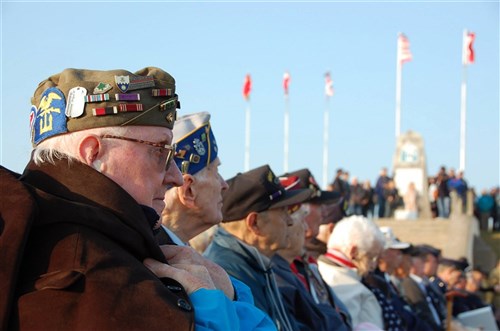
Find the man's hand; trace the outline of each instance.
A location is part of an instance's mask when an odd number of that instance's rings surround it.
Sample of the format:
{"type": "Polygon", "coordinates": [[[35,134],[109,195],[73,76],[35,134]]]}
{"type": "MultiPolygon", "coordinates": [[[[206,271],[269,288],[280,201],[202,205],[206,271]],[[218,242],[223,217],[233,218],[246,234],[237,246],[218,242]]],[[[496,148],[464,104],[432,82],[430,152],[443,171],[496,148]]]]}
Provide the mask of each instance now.
{"type": "Polygon", "coordinates": [[[216,289],[208,271],[204,266],[189,264],[175,264],[171,265],[165,264],[153,259],[148,258],[142,263],[149,269],[159,278],[166,277],[173,279],[182,284],[188,294],[190,294],[201,288],[212,289],[216,289]]]}
{"type": "Polygon", "coordinates": [[[207,259],[202,256],[192,248],[187,246],[164,245],[160,247],[165,257],[170,265],[183,264],[197,265],[205,267],[209,274],[216,288],[222,290],[230,300],[234,300],[234,289],[228,275],[224,269],[217,264],[207,259]]]}

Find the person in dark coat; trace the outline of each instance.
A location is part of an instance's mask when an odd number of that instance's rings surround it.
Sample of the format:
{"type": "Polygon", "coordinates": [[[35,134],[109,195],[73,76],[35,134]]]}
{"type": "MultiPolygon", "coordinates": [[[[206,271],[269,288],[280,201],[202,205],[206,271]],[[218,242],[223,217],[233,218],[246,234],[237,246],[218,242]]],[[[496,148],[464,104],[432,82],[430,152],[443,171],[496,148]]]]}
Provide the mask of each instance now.
{"type": "MultiPolygon", "coordinates": [[[[148,67],[134,73],[124,70],[98,71],[93,70],[67,69],[40,83],[32,98],[31,127],[33,149],[32,158],[22,175],[0,168],[0,251],[2,255],[0,315],[0,329],[19,330],[33,329],[44,330],[159,330],[168,325],[170,330],[186,330],[203,329],[204,325],[197,322],[212,309],[208,296],[224,295],[209,274],[191,255],[176,258],[181,265],[171,266],[153,236],[161,224],[155,209],[163,209],[163,198],[167,187],[182,185],[182,178],[178,169],[172,162],[175,148],[172,144],[172,129],[179,104],[173,76],[158,68],[148,67]]],[[[231,313],[219,306],[221,314],[231,313]]],[[[170,251],[174,256],[178,251],[175,246],[170,251]]]]}
{"type": "Polygon", "coordinates": [[[433,302],[429,293],[428,284],[428,280],[425,275],[424,270],[424,262],[426,253],[414,246],[410,253],[412,256],[412,264],[409,276],[402,279],[400,284],[403,297],[409,304],[418,317],[425,321],[429,326],[431,330],[440,331],[444,331],[444,323],[439,314],[439,307],[434,306],[433,302]]]}

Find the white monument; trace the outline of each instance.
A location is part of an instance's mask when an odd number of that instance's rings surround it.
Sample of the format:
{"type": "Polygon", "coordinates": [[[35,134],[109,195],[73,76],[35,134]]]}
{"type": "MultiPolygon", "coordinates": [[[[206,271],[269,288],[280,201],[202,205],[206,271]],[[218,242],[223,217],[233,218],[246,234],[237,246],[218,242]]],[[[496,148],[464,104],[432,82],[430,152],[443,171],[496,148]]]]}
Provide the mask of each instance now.
{"type": "MultiPolygon", "coordinates": [[[[393,159],[394,181],[400,196],[404,197],[411,183],[414,185],[417,192],[418,218],[431,218],[430,205],[428,195],[428,181],[425,152],[424,147],[424,142],[420,134],[410,131],[398,136],[396,150],[393,159]]],[[[406,210],[399,209],[395,211],[395,219],[407,219],[411,217],[406,210]]]]}

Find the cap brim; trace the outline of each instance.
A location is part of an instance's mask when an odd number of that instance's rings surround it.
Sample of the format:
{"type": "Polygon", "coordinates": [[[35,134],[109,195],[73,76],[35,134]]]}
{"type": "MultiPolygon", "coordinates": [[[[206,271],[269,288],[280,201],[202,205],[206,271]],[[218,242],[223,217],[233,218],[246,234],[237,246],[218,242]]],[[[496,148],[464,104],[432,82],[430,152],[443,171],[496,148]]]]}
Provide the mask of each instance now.
{"type": "Polygon", "coordinates": [[[310,197],[312,193],[313,192],[309,189],[295,189],[297,190],[284,191],[286,192],[284,197],[276,202],[275,204],[271,204],[270,208],[268,209],[273,209],[287,206],[300,203],[307,201],[310,197]]]}
{"type": "Polygon", "coordinates": [[[410,247],[410,245],[409,243],[399,242],[392,242],[388,247],[388,248],[393,249],[403,250],[406,249],[410,247]]]}
{"type": "Polygon", "coordinates": [[[327,191],[321,191],[320,190],[321,194],[320,196],[316,196],[312,198],[311,198],[309,202],[315,203],[334,202],[339,199],[341,198],[341,194],[339,192],[327,191]]]}

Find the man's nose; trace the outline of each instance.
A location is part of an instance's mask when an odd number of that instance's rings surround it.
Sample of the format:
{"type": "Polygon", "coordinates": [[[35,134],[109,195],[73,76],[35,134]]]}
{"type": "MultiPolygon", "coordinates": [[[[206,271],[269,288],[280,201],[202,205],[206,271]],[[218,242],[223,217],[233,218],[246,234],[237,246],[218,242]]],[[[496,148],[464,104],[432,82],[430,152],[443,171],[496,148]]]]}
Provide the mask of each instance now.
{"type": "Polygon", "coordinates": [[[163,184],[170,187],[175,186],[175,187],[182,186],[183,184],[183,178],[181,173],[176,163],[172,162],[170,166],[165,173],[165,175],[163,180],[163,184]]]}

